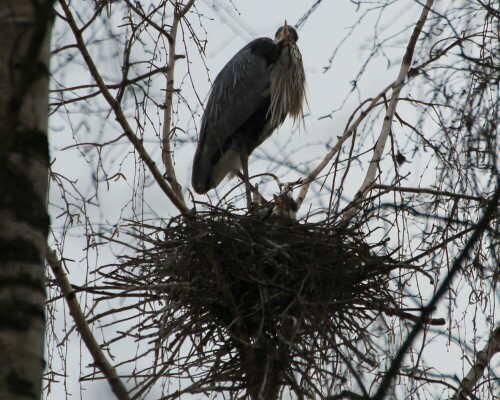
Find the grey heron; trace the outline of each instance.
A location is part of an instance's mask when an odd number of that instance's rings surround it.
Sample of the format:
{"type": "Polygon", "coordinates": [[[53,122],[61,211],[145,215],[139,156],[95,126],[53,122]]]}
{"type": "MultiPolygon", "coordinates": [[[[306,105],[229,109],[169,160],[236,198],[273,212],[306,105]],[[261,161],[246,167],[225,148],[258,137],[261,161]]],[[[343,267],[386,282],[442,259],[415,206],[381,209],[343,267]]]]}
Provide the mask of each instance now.
{"type": "Polygon", "coordinates": [[[296,30],[285,21],[284,25],[277,30],[274,41],[268,38],[257,38],[241,49],[223,68],[214,81],[202,119],[199,140],[194,159],[192,173],[192,186],[197,193],[203,194],[218,186],[227,175],[237,173],[241,167],[247,189],[247,200],[249,196],[248,156],[262,143],[283,123],[289,113],[295,120],[302,118],[305,99],[305,75],[301,54],[297,45],[298,36],[296,30]]]}

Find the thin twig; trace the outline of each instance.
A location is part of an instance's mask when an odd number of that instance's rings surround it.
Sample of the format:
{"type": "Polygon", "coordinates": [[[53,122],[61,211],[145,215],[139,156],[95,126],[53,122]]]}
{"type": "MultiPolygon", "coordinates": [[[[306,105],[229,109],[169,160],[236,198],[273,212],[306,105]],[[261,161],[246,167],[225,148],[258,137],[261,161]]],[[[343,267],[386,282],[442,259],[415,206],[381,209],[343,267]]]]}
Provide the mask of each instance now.
{"type": "Polygon", "coordinates": [[[117,373],[115,368],[110,364],[94,336],[80,307],[79,303],[72,286],[67,277],[56,254],[55,250],[48,250],[47,261],[51,269],[57,283],[65,299],[69,309],[70,314],[74,320],[76,328],[81,336],[94,361],[95,366],[103,373],[117,399],[122,400],[130,400],[128,392],[117,373]]]}
{"type": "Polygon", "coordinates": [[[397,316],[403,319],[409,320],[413,322],[422,322],[426,325],[442,326],[446,324],[446,320],[443,318],[432,318],[428,315],[424,317],[415,315],[410,313],[405,310],[383,305],[379,303],[370,301],[371,302],[363,301],[357,301],[355,302],[364,305],[369,309],[373,310],[377,310],[383,313],[388,316],[397,316]]]}
{"type": "Polygon", "coordinates": [[[418,193],[429,194],[439,196],[444,196],[459,199],[472,200],[480,202],[484,202],[485,198],[464,194],[425,188],[406,187],[400,186],[384,185],[380,184],[376,184],[372,185],[372,189],[380,189],[388,191],[406,192],[413,193],[418,193]]]}
{"type": "Polygon", "coordinates": [[[167,38],[170,43],[173,39],[170,35],[170,33],[164,29],[152,20],[149,16],[155,13],[158,8],[156,8],[147,15],[143,12],[140,3],[134,2],[129,0],[125,0],[127,6],[131,9],[145,21],[152,27],[167,38]]]}
{"type": "Polygon", "coordinates": [[[425,5],[422,10],[420,17],[414,29],[401,64],[400,71],[392,90],[392,95],[384,119],[381,132],[375,146],[372,159],[364,180],[354,200],[355,206],[350,208],[343,214],[342,219],[347,222],[354,217],[361,209],[361,203],[366,197],[372,188],[377,176],[380,162],[387,140],[391,131],[392,121],[394,117],[399,98],[399,95],[407,77],[410,69],[416,44],[419,36],[427,19],[428,14],[433,4],[433,0],[427,0],[425,5]]]}

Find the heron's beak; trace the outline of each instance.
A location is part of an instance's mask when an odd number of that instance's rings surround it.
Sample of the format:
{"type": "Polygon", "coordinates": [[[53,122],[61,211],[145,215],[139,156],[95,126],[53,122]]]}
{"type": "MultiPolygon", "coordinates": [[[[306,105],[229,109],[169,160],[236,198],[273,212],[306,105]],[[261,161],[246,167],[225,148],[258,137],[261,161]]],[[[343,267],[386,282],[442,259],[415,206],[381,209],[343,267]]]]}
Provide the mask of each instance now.
{"type": "Polygon", "coordinates": [[[287,38],[290,34],[289,30],[288,29],[288,25],[286,20],[285,20],[282,33],[282,39],[283,39],[287,38]]]}
{"type": "Polygon", "coordinates": [[[282,43],[287,40],[290,36],[290,31],[289,31],[287,22],[285,19],[285,22],[279,36],[275,42],[276,43],[282,43]]]}

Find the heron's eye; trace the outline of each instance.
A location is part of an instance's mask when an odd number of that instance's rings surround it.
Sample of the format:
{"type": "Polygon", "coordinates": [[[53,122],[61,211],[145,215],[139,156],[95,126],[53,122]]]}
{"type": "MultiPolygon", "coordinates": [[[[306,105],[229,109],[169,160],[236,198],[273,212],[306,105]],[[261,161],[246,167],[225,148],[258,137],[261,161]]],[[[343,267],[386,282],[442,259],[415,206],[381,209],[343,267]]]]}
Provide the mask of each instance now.
{"type": "MultiPolygon", "coordinates": [[[[291,38],[293,42],[297,42],[298,40],[298,36],[297,32],[294,28],[289,25],[288,24],[288,29],[290,34],[289,37],[291,37],[291,38]]],[[[277,31],[275,35],[275,39],[277,40],[281,39],[282,33],[284,28],[282,27],[280,27],[277,31]]]]}

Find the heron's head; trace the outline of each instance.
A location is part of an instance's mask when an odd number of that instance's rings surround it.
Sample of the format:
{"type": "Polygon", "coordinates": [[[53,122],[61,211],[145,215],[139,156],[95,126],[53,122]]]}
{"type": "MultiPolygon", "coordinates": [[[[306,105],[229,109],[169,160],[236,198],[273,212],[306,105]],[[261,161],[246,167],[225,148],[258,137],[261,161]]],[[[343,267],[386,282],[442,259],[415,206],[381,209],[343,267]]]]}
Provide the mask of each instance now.
{"type": "Polygon", "coordinates": [[[298,40],[298,36],[297,32],[294,27],[288,25],[286,19],[284,25],[277,30],[274,41],[277,44],[285,42],[289,42],[296,43],[298,40]]]}

